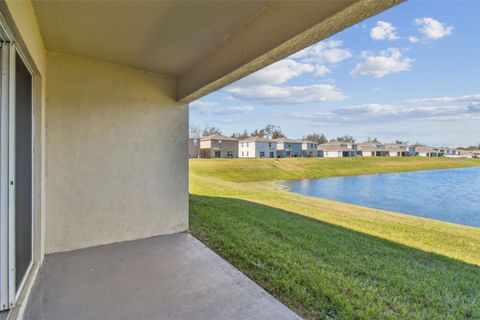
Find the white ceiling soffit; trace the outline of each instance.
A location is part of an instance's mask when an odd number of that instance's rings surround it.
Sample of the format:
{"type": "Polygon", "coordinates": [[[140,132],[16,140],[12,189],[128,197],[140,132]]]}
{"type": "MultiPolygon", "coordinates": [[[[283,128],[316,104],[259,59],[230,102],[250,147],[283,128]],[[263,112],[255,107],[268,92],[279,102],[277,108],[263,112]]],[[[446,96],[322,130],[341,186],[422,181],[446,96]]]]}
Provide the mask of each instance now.
{"type": "Polygon", "coordinates": [[[47,50],[69,54],[170,75],[178,78],[177,98],[184,102],[189,102],[217,89],[327,37],[403,1],[399,0],[269,1],[111,1],[64,1],[34,0],[33,4],[47,50]]]}

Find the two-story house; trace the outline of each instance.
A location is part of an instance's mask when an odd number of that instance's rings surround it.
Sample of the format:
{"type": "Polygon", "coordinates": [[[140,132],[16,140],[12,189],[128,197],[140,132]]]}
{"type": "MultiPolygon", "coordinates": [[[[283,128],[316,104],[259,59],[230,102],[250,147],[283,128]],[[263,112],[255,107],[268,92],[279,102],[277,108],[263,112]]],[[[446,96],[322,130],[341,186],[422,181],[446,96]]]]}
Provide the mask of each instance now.
{"type": "Polygon", "coordinates": [[[415,149],[415,154],[416,156],[425,157],[438,157],[439,155],[439,154],[433,147],[425,146],[416,146],[415,149]]]}
{"type": "Polygon", "coordinates": [[[198,158],[200,155],[200,138],[196,137],[189,137],[189,158],[198,158]]]}
{"type": "Polygon", "coordinates": [[[352,142],[336,141],[331,141],[326,143],[319,145],[317,149],[319,157],[356,157],[357,153],[356,146],[352,142]]]}
{"type": "Polygon", "coordinates": [[[238,158],[238,139],[237,139],[222,135],[211,135],[209,136],[205,136],[200,139],[200,158],[238,158]]]}
{"type": "Polygon", "coordinates": [[[370,141],[367,141],[357,144],[357,151],[359,155],[364,157],[375,156],[388,156],[389,152],[386,150],[384,145],[378,142],[370,141]]]}
{"type": "Polygon", "coordinates": [[[305,157],[317,157],[318,155],[317,147],[317,143],[316,143],[312,141],[303,141],[302,144],[302,156],[305,157]]]}
{"type": "Polygon", "coordinates": [[[411,148],[407,145],[403,144],[391,143],[390,144],[386,144],[384,145],[384,149],[388,152],[388,156],[400,156],[404,157],[407,156],[411,156],[412,154],[411,148]]]}
{"type": "Polygon", "coordinates": [[[252,137],[239,141],[239,147],[238,156],[241,158],[276,158],[277,154],[277,142],[273,140],[260,137],[252,137]]]}
{"type": "Polygon", "coordinates": [[[295,140],[284,138],[274,139],[277,143],[277,147],[276,151],[277,153],[277,157],[281,158],[296,157],[300,157],[302,154],[302,147],[303,141],[301,140],[295,140]]]}

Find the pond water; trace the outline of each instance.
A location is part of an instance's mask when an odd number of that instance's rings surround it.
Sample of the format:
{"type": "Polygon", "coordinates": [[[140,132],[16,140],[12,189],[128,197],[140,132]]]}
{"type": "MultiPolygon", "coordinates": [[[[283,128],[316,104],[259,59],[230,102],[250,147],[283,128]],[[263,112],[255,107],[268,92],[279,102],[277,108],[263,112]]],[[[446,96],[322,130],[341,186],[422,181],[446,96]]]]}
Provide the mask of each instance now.
{"type": "Polygon", "coordinates": [[[310,196],[344,202],[374,208],[398,212],[449,222],[471,226],[480,227],[480,167],[469,168],[436,170],[396,173],[315,179],[291,180],[283,183],[290,191],[310,196]]]}

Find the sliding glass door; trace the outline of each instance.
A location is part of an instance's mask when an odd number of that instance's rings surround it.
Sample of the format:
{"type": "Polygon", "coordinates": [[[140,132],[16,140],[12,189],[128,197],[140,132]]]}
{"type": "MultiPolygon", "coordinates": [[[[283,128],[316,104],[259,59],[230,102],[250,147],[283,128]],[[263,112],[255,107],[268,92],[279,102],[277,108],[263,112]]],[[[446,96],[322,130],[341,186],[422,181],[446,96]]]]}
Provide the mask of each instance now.
{"type": "Polygon", "coordinates": [[[33,219],[32,176],[32,153],[33,149],[32,132],[32,76],[20,56],[16,53],[15,66],[15,268],[16,272],[15,279],[15,283],[17,291],[26,275],[31,264],[33,251],[32,244],[33,219]]]}
{"type": "Polygon", "coordinates": [[[0,92],[0,237],[0,310],[4,310],[13,306],[33,263],[33,141],[33,75],[12,42],[2,41],[0,53],[1,69],[0,92]]]}

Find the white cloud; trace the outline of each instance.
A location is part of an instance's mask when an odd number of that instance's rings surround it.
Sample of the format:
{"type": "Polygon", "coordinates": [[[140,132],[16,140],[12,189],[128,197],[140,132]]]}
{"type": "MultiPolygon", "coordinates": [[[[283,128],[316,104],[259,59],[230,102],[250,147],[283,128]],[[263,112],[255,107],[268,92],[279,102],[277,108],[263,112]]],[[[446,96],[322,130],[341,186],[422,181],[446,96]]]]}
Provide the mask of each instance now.
{"type": "Polygon", "coordinates": [[[206,111],[212,109],[216,107],[218,107],[218,103],[209,101],[208,101],[197,100],[190,103],[189,106],[191,109],[198,110],[206,111]]]}
{"type": "Polygon", "coordinates": [[[396,29],[391,23],[383,21],[378,21],[376,26],[371,29],[370,34],[371,38],[374,40],[394,40],[398,39],[398,37],[396,33],[396,29]]]}
{"type": "Polygon", "coordinates": [[[409,120],[409,121],[422,120],[438,121],[459,120],[480,120],[480,103],[472,103],[467,105],[443,106],[408,106],[388,104],[380,104],[373,103],[369,104],[342,107],[329,112],[320,112],[312,114],[306,114],[296,113],[290,114],[290,117],[310,120],[318,122],[337,123],[376,123],[380,121],[385,122],[395,122],[409,120]]]}
{"type": "Polygon", "coordinates": [[[227,107],[226,109],[227,113],[243,113],[250,112],[254,110],[254,107],[250,106],[233,106],[231,107],[227,107]]]}
{"type": "Polygon", "coordinates": [[[424,18],[419,18],[415,19],[415,24],[419,26],[419,32],[423,33],[427,38],[432,39],[439,39],[449,35],[453,32],[454,26],[448,26],[440,21],[427,17],[424,18]]]}
{"type": "Polygon", "coordinates": [[[474,94],[472,95],[468,95],[457,97],[449,97],[447,96],[435,98],[419,98],[406,100],[407,103],[421,104],[426,103],[441,103],[462,102],[480,102],[480,94],[474,94]]]}
{"type": "Polygon", "coordinates": [[[302,50],[291,56],[290,58],[299,60],[303,62],[317,63],[322,64],[335,64],[352,57],[352,53],[347,49],[341,48],[343,42],[339,40],[326,40],[318,43],[302,50]]]}
{"type": "Polygon", "coordinates": [[[230,106],[226,107],[222,106],[215,102],[198,100],[190,103],[190,108],[195,111],[205,114],[216,115],[228,115],[242,113],[250,112],[254,110],[254,107],[250,106],[230,106]]]}
{"type": "Polygon", "coordinates": [[[419,40],[417,37],[413,36],[409,36],[408,39],[410,43],[417,43],[419,40]]]}
{"type": "Polygon", "coordinates": [[[474,103],[470,103],[467,107],[469,112],[474,113],[480,113],[480,103],[478,102],[474,103]]]}
{"type": "Polygon", "coordinates": [[[324,76],[331,73],[330,69],[328,68],[324,65],[317,65],[316,67],[315,65],[315,70],[314,74],[317,76],[324,76]]]}
{"type": "Polygon", "coordinates": [[[315,71],[315,67],[311,64],[301,63],[291,59],[284,59],[266,67],[236,82],[234,85],[241,87],[246,87],[262,85],[268,85],[281,84],[286,82],[292,78],[307,73],[315,71]]]}
{"type": "Polygon", "coordinates": [[[239,87],[235,86],[224,89],[231,94],[234,98],[264,103],[279,104],[296,104],[314,102],[336,101],[345,99],[346,97],[341,91],[332,84],[315,84],[317,85],[305,86],[287,86],[283,87],[279,86],[265,85],[253,87],[239,87]]]}
{"type": "Polygon", "coordinates": [[[233,99],[238,99],[262,103],[281,104],[285,104],[289,103],[296,104],[314,102],[333,101],[345,99],[347,97],[332,83],[327,83],[299,86],[288,85],[287,82],[292,79],[307,74],[312,74],[316,76],[325,76],[331,73],[329,66],[340,62],[353,56],[350,51],[341,47],[344,42],[336,40],[327,40],[316,44],[297,53],[287,58],[258,71],[251,75],[232,84],[224,89],[233,99]]]}
{"type": "Polygon", "coordinates": [[[386,75],[410,70],[411,68],[412,59],[406,57],[402,59],[402,55],[399,49],[395,48],[390,48],[385,51],[383,51],[378,55],[372,55],[366,52],[363,56],[364,58],[363,62],[357,64],[354,70],[350,71],[352,76],[372,76],[376,78],[380,78],[386,76],[386,75]]]}

